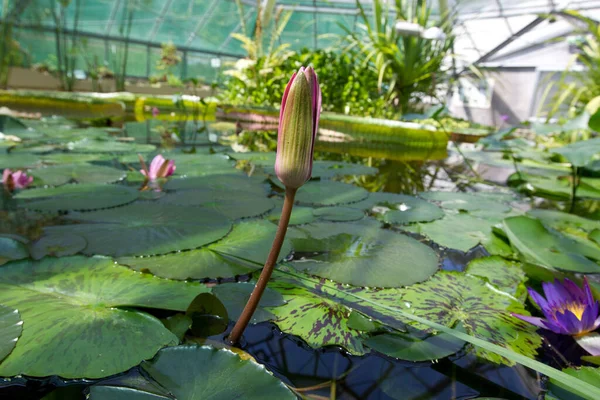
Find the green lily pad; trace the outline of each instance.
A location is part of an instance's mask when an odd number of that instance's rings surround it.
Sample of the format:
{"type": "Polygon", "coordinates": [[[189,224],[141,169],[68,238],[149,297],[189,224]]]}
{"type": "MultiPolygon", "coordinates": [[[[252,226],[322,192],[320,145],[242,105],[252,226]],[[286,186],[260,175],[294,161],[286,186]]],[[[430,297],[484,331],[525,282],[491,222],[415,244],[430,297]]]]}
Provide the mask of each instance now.
{"type": "Polygon", "coordinates": [[[596,138],[592,139],[579,141],[551,150],[552,153],[560,154],[567,159],[570,163],[576,167],[582,167],[595,160],[600,159],[600,138],[596,138]]]}
{"type": "MultiPolygon", "coordinates": [[[[449,326],[462,323],[467,333],[495,344],[511,349],[516,352],[533,358],[536,354],[536,350],[541,344],[541,338],[536,333],[536,328],[530,324],[511,316],[511,312],[525,315],[529,315],[522,304],[513,297],[508,294],[487,286],[483,280],[461,273],[440,271],[429,280],[423,283],[406,288],[400,306],[406,310],[427,319],[449,326]]],[[[513,364],[495,353],[486,352],[480,348],[475,348],[476,354],[493,362],[513,364]]],[[[406,321],[411,325],[426,331],[427,327],[406,321]]]]}
{"type": "Polygon", "coordinates": [[[20,207],[41,211],[59,211],[72,210],[79,211],[92,210],[120,206],[132,202],[138,198],[139,192],[135,189],[120,185],[86,184],[70,184],[52,188],[43,188],[31,189],[18,192],[13,198],[17,199],[20,207]]]}
{"type": "Polygon", "coordinates": [[[27,248],[26,244],[14,237],[8,236],[0,236],[0,264],[4,261],[13,260],[17,260],[29,257],[29,252],[27,248]]]}
{"type": "MultiPolygon", "coordinates": [[[[234,225],[233,230],[224,238],[201,249],[154,257],[124,257],[119,259],[120,263],[139,271],[148,271],[158,276],[174,279],[180,279],[223,278],[246,274],[261,268],[266,260],[276,231],[276,226],[266,221],[249,221],[234,225]]],[[[280,255],[280,259],[286,257],[291,251],[291,244],[285,240],[280,255]]]]}
{"type": "Polygon", "coordinates": [[[184,337],[186,333],[191,327],[193,322],[191,318],[185,314],[179,313],[161,320],[166,328],[168,329],[181,341],[184,337]]]}
{"type": "Polygon", "coordinates": [[[249,177],[241,173],[237,174],[230,173],[221,175],[209,177],[195,177],[175,179],[171,179],[163,186],[167,190],[211,190],[223,192],[232,192],[233,190],[250,194],[267,196],[268,192],[268,185],[266,185],[263,178],[249,177]]]}
{"type": "Polygon", "coordinates": [[[17,309],[0,304],[0,362],[10,354],[16,345],[18,340],[21,335],[23,328],[23,322],[17,309]]]}
{"type": "Polygon", "coordinates": [[[13,376],[21,374],[39,377],[57,375],[67,378],[98,378],[115,374],[126,370],[153,356],[160,348],[177,343],[177,338],[157,319],[144,312],[137,311],[131,307],[157,308],[180,311],[184,311],[192,300],[200,293],[209,291],[206,287],[198,284],[168,281],[148,275],[140,274],[118,265],[108,258],[75,257],[47,258],[37,262],[27,261],[14,262],[0,268],[0,304],[19,309],[25,328],[13,351],[0,365],[0,376],[13,376]]]}
{"type": "Polygon", "coordinates": [[[425,192],[419,194],[419,196],[428,200],[436,201],[440,202],[441,207],[446,209],[472,211],[478,210],[506,212],[510,211],[510,207],[505,204],[491,200],[485,197],[467,193],[447,192],[425,192]]]}
{"type": "MultiPolygon", "coordinates": [[[[237,321],[254,288],[255,284],[248,282],[241,282],[239,283],[228,283],[215,286],[212,290],[212,293],[217,296],[225,306],[231,319],[237,321]]],[[[284,305],[285,302],[281,294],[267,287],[260,300],[259,306],[252,316],[250,323],[258,323],[275,319],[275,317],[271,312],[266,310],[265,307],[274,307],[284,305]]]]}
{"type": "Polygon", "coordinates": [[[83,213],[72,213],[64,218],[82,223],[74,225],[63,225],[47,227],[43,230],[47,236],[62,235],[80,235],[88,242],[83,253],[89,255],[100,254],[116,256],[137,255],[155,255],[184,250],[194,249],[216,241],[225,236],[230,231],[232,223],[228,218],[212,210],[195,207],[169,207],[154,203],[137,203],[131,205],[105,210],[83,213]]]}
{"type": "Polygon", "coordinates": [[[130,143],[108,140],[96,140],[88,138],[85,138],[69,144],[69,150],[73,152],[82,153],[144,153],[153,151],[157,148],[153,145],[149,144],[130,143]]]}
{"type": "Polygon", "coordinates": [[[379,192],[369,194],[368,198],[358,203],[351,204],[351,207],[366,209],[376,214],[377,218],[387,223],[400,225],[417,222],[429,222],[443,217],[445,212],[436,205],[424,200],[411,196],[379,192]]]}
{"type": "Polygon", "coordinates": [[[485,245],[489,243],[492,233],[492,228],[493,222],[465,214],[450,214],[439,220],[428,223],[420,223],[416,225],[402,228],[410,231],[422,234],[426,236],[438,244],[445,247],[456,249],[466,252],[479,244],[485,245]]]}
{"type": "Polygon", "coordinates": [[[40,161],[40,157],[33,154],[14,154],[7,153],[3,154],[0,154],[0,169],[5,169],[7,168],[12,169],[16,169],[28,167],[33,167],[37,165],[40,161]]]}
{"type": "Polygon", "coordinates": [[[383,334],[374,336],[367,339],[364,343],[369,347],[379,352],[395,358],[411,361],[416,361],[438,360],[449,356],[461,350],[466,343],[448,334],[443,333],[435,335],[430,335],[424,338],[420,338],[406,334],[399,333],[397,334],[383,334]]]}
{"type": "Polygon", "coordinates": [[[30,249],[32,259],[38,260],[46,256],[62,257],[72,255],[84,250],[87,245],[86,240],[81,236],[65,234],[66,235],[47,236],[43,236],[39,239],[31,244],[30,249]]]}
{"type": "Polygon", "coordinates": [[[498,256],[493,256],[476,259],[470,262],[466,270],[466,273],[482,278],[502,291],[512,295],[518,298],[522,298],[526,291],[524,284],[526,280],[526,275],[519,262],[510,261],[498,256]]]}
{"type": "Polygon", "coordinates": [[[379,224],[371,221],[365,221],[361,223],[316,223],[302,227],[302,232],[307,234],[307,239],[299,238],[292,239],[294,249],[298,254],[292,265],[295,269],[339,282],[358,286],[379,287],[397,287],[410,285],[414,283],[424,281],[438,270],[438,257],[432,249],[410,237],[380,228],[379,224]]]}
{"type": "Polygon", "coordinates": [[[327,346],[340,346],[352,354],[361,355],[365,353],[361,338],[361,332],[348,326],[348,320],[351,310],[326,294],[313,291],[309,288],[298,285],[293,281],[282,279],[274,279],[269,282],[269,287],[282,295],[286,303],[280,306],[267,309],[277,318],[273,322],[284,332],[298,336],[313,348],[319,348],[327,346]]]}
{"type": "Polygon", "coordinates": [[[334,181],[309,181],[298,190],[295,200],[297,203],[324,206],[329,206],[352,203],[365,199],[369,195],[365,189],[352,185],[334,181]]]}
{"type": "Polygon", "coordinates": [[[69,164],[86,163],[92,161],[110,159],[110,155],[102,154],[90,154],[70,153],[66,153],[62,152],[60,153],[55,153],[44,155],[40,157],[43,162],[49,164],[69,164]]]}
{"type": "Polygon", "coordinates": [[[62,165],[35,169],[31,171],[31,175],[40,180],[43,185],[56,186],[74,181],[78,183],[113,183],[124,179],[126,175],[126,171],[116,169],[111,167],[103,166],[99,166],[84,163],[80,164],[62,165]]]}
{"type": "MultiPolygon", "coordinates": [[[[218,350],[207,346],[178,346],[162,349],[153,360],[143,363],[142,367],[151,378],[163,387],[178,400],[217,399],[232,399],[241,398],[250,400],[269,399],[275,400],[296,399],[295,395],[279,380],[266,370],[264,366],[250,360],[243,360],[236,354],[228,350],[222,349],[218,350]]],[[[102,398],[94,399],[92,394],[92,400],[101,400],[102,398]]]]}
{"type": "Polygon", "coordinates": [[[266,213],[275,207],[275,203],[263,194],[258,195],[251,192],[246,192],[234,190],[225,191],[213,190],[186,190],[175,193],[168,194],[160,199],[159,203],[188,206],[196,205],[200,205],[207,209],[213,209],[233,220],[259,216],[266,213]]]}
{"type": "Polygon", "coordinates": [[[588,257],[600,260],[600,248],[588,246],[580,243],[557,232],[549,232],[539,220],[523,216],[506,218],[502,225],[513,247],[517,250],[524,261],[554,269],[586,273],[600,273],[600,265],[592,261],[588,257]]]}
{"type": "Polygon", "coordinates": [[[235,162],[227,157],[222,155],[216,154],[209,155],[207,154],[185,154],[172,152],[170,153],[165,153],[164,158],[173,159],[177,168],[176,173],[181,176],[190,177],[229,174],[235,172],[234,166],[235,162]]]}
{"type": "MultiPolygon", "coordinates": [[[[553,177],[525,174],[521,173],[520,178],[515,174],[511,175],[508,180],[508,184],[517,179],[526,181],[518,188],[522,191],[541,197],[547,197],[555,199],[570,199],[572,194],[571,178],[568,176],[553,177]]],[[[576,193],[577,198],[600,199],[600,179],[596,178],[590,178],[582,177],[576,193]]]]}
{"type": "Polygon", "coordinates": [[[553,210],[545,210],[540,209],[527,211],[527,214],[540,220],[546,226],[557,230],[563,233],[570,233],[584,237],[590,232],[595,229],[600,229],[600,221],[595,221],[575,215],[553,210]]]}
{"type": "Polygon", "coordinates": [[[322,220],[336,222],[341,222],[356,221],[362,219],[365,215],[363,211],[355,208],[345,207],[341,207],[323,207],[315,209],[312,214],[322,220]]]}
{"type": "MultiPolygon", "coordinates": [[[[292,212],[288,226],[290,226],[307,224],[315,221],[314,209],[311,207],[293,206],[292,212]]],[[[277,205],[269,214],[267,217],[267,219],[277,224],[281,215],[283,202],[279,199],[275,198],[274,200],[277,205]]]]}

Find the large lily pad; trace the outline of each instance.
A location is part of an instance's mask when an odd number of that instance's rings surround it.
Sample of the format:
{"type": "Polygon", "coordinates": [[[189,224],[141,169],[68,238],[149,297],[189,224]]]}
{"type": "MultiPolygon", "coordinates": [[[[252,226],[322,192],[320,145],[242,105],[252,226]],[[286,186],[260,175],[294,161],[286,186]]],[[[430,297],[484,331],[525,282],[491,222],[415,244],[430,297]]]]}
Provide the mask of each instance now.
{"type": "Polygon", "coordinates": [[[575,167],[582,167],[591,162],[600,158],[600,138],[590,139],[576,142],[551,150],[551,152],[562,155],[575,167]]]}
{"type": "Polygon", "coordinates": [[[237,174],[231,173],[208,177],[195,177],[175,179],[171,179],[165,184],[165,189],[170,190],[213,190],[223,192],[232,191],[236,191],[257,195],[264,195],[268,194],[268,185],[266,185],[263,178],[249,177],[241,173],[237,174]]]}
{"type": "Polygon", "coordinates": [[[365,189],[352,185],[334,181],[310,181],[299,189],[295,199],[297,203],[325,206],[329,206],[345,204],[356,202],[364,199],[369,195],[365,189]]]}
{"type": "Polygon", "coordinates": [[[31,171],[32,175],[40,180],[43,185],[56,186],[71,182],[84,183],[112,183],[124,179],[126,175],[126,171],[116,169],[111,167],[92,165],[84,163],[82,164],[77,164],[54,166],[43,168],[39,168],[31,171]]]}
{"type": "MultiPolygon", "coordinates": [[[[252,221],[237,224],[226,237],[201,249],[161,256],[151,257],[126,257],[118,259],[121,263],[140,271],[148,271],[156,275],[167,278],[178,279],[222,278],[245,274],[262,268],[269,252],[277,227],[267,221],[252,221]]],[[[291,244],[286,240],[280,253],[280,258],[287,256],[291,250],[291,244]]]]}
{"type": "Polygon", "coordinates": [[[401,225],[416,222],[429,222],[443,217],[445,212],[436,205],[424,200],[410,196],[379,192],[377,193],[371,193],[368,198],[358,203],[351,204],[351,207],[366,209],[377,215],[378,219],[391,224],[397,224],[401,225]]]}
{"type": "Polygon", "coordinates": [[[10,354],[16,345],[18,339],[21,335],[23,322],[17,309],[0,304],[0,363],[7,356],[10,354]]]}
{"type": "Polygon", "coordinates": [[[482,278],[499,289],[520,299],[525,293],[525,288],[524,283],[526,280],[526,275],[519,262],[510,261],[498,256],[493,256],[476,259],[470,262],[466,271],[469,274],[482,278]]]}
{"type": "Polygon", "coordinates": [[[478,210],[485,210],[489,212],[497,211],[500,212],[506,212],[510,211],[510,207],[505,204],[491,200],[485,197],[467,193],[447,192],[425,192],[418,195],[426,199],[440,202],[441,207],[448,209],[457,210],[473,211],[478,210]]]}
{"type": "Polygon", "coordinates": [[[575,215],[553,210],[545,210],[540,209],[536,210],[531,210],[526,214],[528,214],[538,219],[546,226],[557,230],[563,233],[578,235],[584,237],[590,232],[596,229],[600,229],[600,221],[595,221],[575,215]]]}
{"type": "MultiPolygon", "coordinates": [[[[178,400],[216,399],[214,400],[238,399],[261,400],[266,399],[277,400],[296,399],[296,397],[280,380],[276,378],[261,365],[251,360],[244,360],[232,351],[212,348],[207,346],[179,346],[162,349],[152,361],[142,363],[143,368],[149,376],[178,400]]],[[[112,391],[95,391],[103,386],[91,388],[91,400],[114,400],[114,394],[119,392],[118,388],[112,391]]],[[[152,400],[164,398],[162,396],[134,389],[128,393],[128,399],[152,400]]]]}
{"type": "MultiPolygon", "coordinates": [[[[572,192],[571,176],[552,177],[527,174],[522,174],[518,175],[511,175],[508,180],[509,185],[513,181],[525,181],[519,188],[524,192],[533,194],[537,196],[559,199],[570,199],[572,192]]],[[[585,177],[580,179],[580,182],[578,186],[576,196],[580,198],[600,199],[600,179],[594,178],[587,178],[585,177]]]]}
{"type": "Polygon", "coordinates": [[[15,169],[27,167],[32,167],[39,163],[40,157],[32,154],[13,154],[7,153],[5,154],[0,154],[0,169],[6,169],[4,168],[15,169]]]}
{"type": "Polygon", "coordinates": [[[203,154],[185,154],[171,152],[173,153],[164,154],[165,158],[173,159],[177,167],[177,174],[183,176],[191,177],[212,175],[229,174],[234,172],[234,161],[225,156],[215,154],[211,155],[203,154]]]}
{"type": "Polygon", "coordinates": [[[80,235],[86,239],[87,245],[83,253],[89,255],[100,254],[116,256],[137,255],[155,255],[184,250],[194,249],[213,242],[225,236],[231,230],[231,221],[215,211],[198,207],[168,207],[153,203],[138,203],[107,210],[83,213],[68,214],[67,219],[81,222],[81,224],[46,227],[44,231],[48,235],[80,235]]]}
{"type": "Polygon", "coordinates": [[[361,223],[316,223],[298,228],[307,237],[293,239],[293,246],[298,255],[291,265],[296,269],[339,282],[358,286],[379,287],[396,287],[408,285],[426,280],[438,270],[438,257],[432,249],[414,239],[404,235],[380,228],[379,224],[371,221],[365,221],[361,223]]]}
{"type": "Polygon", "coordinates": [[[600,273],[600,265],[590,259],[600,260],[600,247],[591,242],[587,245],[565,236],[556,231],[552,232],[548,231],[539,220],[524,216],[505,218],[503,225],[505,231],[512,245],[519,253],[524,261],[554,269],[586,273],[600,273]]]}
{"type": "Polygon", "coordinates": [[[65,257],[63,256],[73,255],[85,249],[87,242],[82,236],[65,234],[66,235],[43,236],[39,239],[31,244],[30,248],[31,256],[32,258],[37,260],[46,256],[65,257]]]}
{"type": "MultiPolygon", "coordinates": [[[[452,326],[457,323],[462,323],[467,333],[495,344],[511,349],[516,352],[533,358],[536,354],[536,349],[541,345],[541,339],[536,333],[536,327],[511,316],[510,312],[529,315],[522,304],[510,295],[488,286],[483,280],[461,273],[440,271],[429,280],[421,284],[411,286],[405,290],[400,306],[406,310],[422,317],[448,326],[452,326]]],[[[512,364],[498,355],[476,348],[475,353],[493,362],[512,364]]],[[[409,325],[414,325],[420,329],[427,330],[427,327],[406,321],[409,325]]]]}
{"type": "Polygon", "coordinates": [[[0,268],[0,303],[19,309],[25,328],[13,351],[0,365],[0,376],[11,376],[22,374],[33,376],[44,376],[57,375],[67,378],[99,378],[124,371],[146,359],[151,358],[161,347],[177,343],[177,338],[157,319],[144,312],[136,311],[130,307],[158,308],[183,311],[198,294],[209,290],[198,284],[168,281],[148,275],[140,274],[118,265],[108,258],[75,257],[47,258],[37,262],[27,261],[14,262],[0,268]]]}
{"type": "Polygon", "coordinates": [[[80,211],[91,210],[114,207],[130,203],[137,199],[139,195],[138,191],[132,188],[120,185],[84,184],[70,184],[52,188],[44,188],[32,189],[21,191],[14,196],[19,202],[19,206],[30,209],[42,211],[58,211],[75,210],[80,211]]]}
{"type": "MultiPolygon", "coordinates": [[[[248,300],[256,284],[249,282],[240,282],[238,283],[230,283],[218,285],[213,288],[212,293],[216,295],[226,307],[231,320],[237,320],[248,300]]],[[[259,306],[252,316],[250,323],[257,323],[274,319],[275,317],[271,312],[265,309],[265,307],[274,307],[284,305],[285,302],[281,294],[272,289],[267,287],[260,300],[259,306]]]]}
{"type": "Polygon", "coordinates": [[[81,153],[144,153],[153,151],[156,147],[150,144],[146,144],[128,143],[111,140],[96,140],[88,138],[85,138],[69,144],[69,150],[81,153]]]}

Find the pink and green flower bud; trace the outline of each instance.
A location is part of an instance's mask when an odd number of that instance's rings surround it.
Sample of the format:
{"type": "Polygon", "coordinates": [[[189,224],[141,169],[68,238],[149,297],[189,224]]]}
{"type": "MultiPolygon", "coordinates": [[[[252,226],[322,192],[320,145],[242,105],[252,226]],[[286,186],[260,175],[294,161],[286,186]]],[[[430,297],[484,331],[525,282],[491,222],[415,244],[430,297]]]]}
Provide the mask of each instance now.
{"type": "Polygon", "coordinates": [[[319,121],[321,105],[321,93],[316,73],[312,67],[305,68],[301,67],[299,71],[292,76],[283,95],[280,114],[275,172],[280,181],[288,188],[296,189],[303,185],[311,176],[313,160],[313,153],[319,121]]]}

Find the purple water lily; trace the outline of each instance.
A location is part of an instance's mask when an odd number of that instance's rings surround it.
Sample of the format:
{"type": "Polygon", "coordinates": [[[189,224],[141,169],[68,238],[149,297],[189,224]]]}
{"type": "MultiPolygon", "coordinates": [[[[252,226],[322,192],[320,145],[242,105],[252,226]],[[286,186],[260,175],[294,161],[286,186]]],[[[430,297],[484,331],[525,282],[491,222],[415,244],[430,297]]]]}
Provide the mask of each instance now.
{"type": "Polygon", "coordinates": [[[586,277],[584,279],[583,288],[578,287],[575,283],[568,279],[561,282],[557,279],[553,283],[545,281],[542,285],[545,298],[532,289],[528,288],[529,293],[534,302],[542,309],[545,319],[517,314],[511,314],[515,317],[539,327],[547,329],[559,334],[578,336],[595,330],[600,326],[599,307],[598,301],[594,299],[586,277]]]}
{"type": "Polygon", "coordinates": [[[319,123],[321,104],[321,92],[316,73],[312,67],[301,67],[298,72],[294,73],[287,85],[282,99],[278,131],[278,136],[275,172],[280,181],[288,188],[300,188],[311,176],[312,170],[314,145],[319,123]]]}

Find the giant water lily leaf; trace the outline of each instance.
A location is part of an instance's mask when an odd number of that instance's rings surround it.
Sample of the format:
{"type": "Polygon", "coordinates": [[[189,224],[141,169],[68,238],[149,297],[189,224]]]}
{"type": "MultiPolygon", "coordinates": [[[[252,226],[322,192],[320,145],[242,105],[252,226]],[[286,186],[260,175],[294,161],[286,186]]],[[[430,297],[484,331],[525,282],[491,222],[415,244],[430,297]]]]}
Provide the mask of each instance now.
{"type": "Polygon", "coordinates": [[[438,267],[438,257],[432,249],[414,239],[404,235],[380,228],[379,224],[372,221],[351,223],[316,223],[298,228],[307,238],[292,238],[294,250],[299,253],[291,265],[296,269],[339,282],[358,286],[379,287],[399,287],[423,281],[435,273],[438,267]]]}
{"type": "Polygon", "coordinates": [[[399,334],[383,334],[374,336],[364,341],[365,345],[379,352],[395,358],[411,361],[418,361],[437,360],[451,355],[461,350],[466,343],[457,339],[450,335],[444,333],[435,335],[430,335],[424,338],[419,338],[406,334],[397,333],[399,334]]]}
{"type": "Polygon", "coordinates": [[[600,265],[592,261],[587,256],[600,261],[600,248],[592,243],[596,248],[582,244],[557,232],[549,232],[539,220],[523,216],[506,218],[502,225],[512,245],[519,253],[524,261],[554,269],[586,273],[600,273],[600,265]]]}
{"type": "Polygon", "coordinates": [[[126,175],[126,171],[116,169],[111,167],[86,164],[72,164],[70,165],[62,165],[35,169],[31,171],[31,175],[39,179],[43,185],[56,186],[70,182],[85,183],[112,183],[124,179],[126,175]]]}
{"type": "MultiPolygon", "coordinates": [[[[231,232],[225,238],[200,249],[153,257],[125,257],[118,259],[121,263],[139,271],[147,271],[162,277],[174,279],[182,279],[223,278],[246,274],[261,268],[266,260],[276,231],[276,226],[266,221],[250,221],[236,224],[231,232]]],[[[279,258],[285,258],[291,251],[291,244],[285,240],[279,258]]]]}
{"type": "Polygon", "coordinates": [[[492,237],[492,227],[494,222],[461,213],[454,215],[450,214],[439,220],[428,223],[422,223],[412,226],[402,228],[404,229],[422,234],[426,236],[441,246],[460,250],[465,252],[479,244],[488,245],[492,237]]]}
{"type": "Polygon", "coordinates": [[[299,189],[295,199],[297,203],[325,206],[341,205],[356,202],[364,199],[369,195],[365,189],[352,185],[334,181],[310,181],[299,189]]]}
{"type": "Polygon", "coordinates": [[[249,177],[241,173],[237,174],[233,173],[229,173],[221,175],[209,177],[195,177],[175,179],[170,179],[164,187],[168,190],[202,190],[229,191],[233,190],[256,195],[268,195],[268,185],[266,185],[263,178],[249,177]]]}
{"type": "Polygon", "coordinates": [[[23,322],[17,309],[0,304],[0,362],[11,353],[21,335],[23,322]]]}
{"type": "Polygon", "coordinates": [[[520,263],[514,261],[510,261],[498,256],[494,256],[476,259],[470,262],[466,271],[469,274],[482,278],[502,291],[510,294],[520,299],[526,293],[524,283],[526,280],[526,275],[522,268],[520,263]]]}
{"type": "Polygon", "coordinates": [[[40,261],[26,261],[14,262],[0,268],[0,304],[19,309],[25,328],[13,351],[0,365],[0,376],[12,376],[20,374],[35,376],[58,375],[67,378],[99,378],[124,371],[146,359],[151,358],[161,347],[177,343],[177,338],[157,319],[143,312],[136,311],[130,307],[156,308],[183,311],[198,294],[209,290],[200,284],[169,281],[136,272],[115,264],[110,258],[73,257],[47,258],[40,261]]]}
{"type": "Polygon", "coordinates": [[[52,211],[75,210],[80,211],[114,207],[130,203],[137,199],[139,195],[138,191],[132,188],[120,185],[84,184],[71,184],[53,188],[44,188],[32,189],[21,191],[13,197],[19,200],[19,206],[30,209],[42,211],[52,211]]]}
{"type": "MultiPolygon", "coordinates": [[[[541,339],[536,333],[536,327],[511,316],[511,312],[525,315],[529,315],[522,304],[508,294],[490,287],[482,280],[465,274],[445,271],[440,271],[429,280],[423,283],[411,286],[405,289],[400,307],[424,318],[448,326],[452,326],[457,323],[462,323],[467,333],[495,344],[511,349],[516,352],[533,358],[536,354],[536,349],[541,345],[541,339]]],[[[475,353],[494,362],[509,362],[498,355],[476,348],[475,353]]],[[[427,330],[426,326],[410,323],[420,329],[427,330]]]]}
{"type": "Polygon", "coordinates": [[[418,195],[426,199],[440,202],[441,207],[448,209],[469,211],[482,210],[490,212],[495,211],[502,212],[506,212],[510,211],[510,207],[505,204],[491,200],[485,197],[474,195],[476,194],[449,192],[425,192],[418,195]]]}
{"type": "Polygon", "coordinates": [[[148,375],[172,396],[167,397],[141,389],[112,387],[94,386],[90,389],[91,400],[109,400],[124,399],[155,400],[173,397],[178,400],[190,400],[207,399],[224,400],[228,399],[269,400],[293,400],[297,397],[278,379],[265,369],[265,367],[251,360],[243,360],[234,352],[224,349],[219,350],[208,346],[178,346],[162,349],[153,360],[143,363],[142,367],[148,375]]]}
{"type": "Polygon", "coordinates": [[[582,167],[591,162],[600,158],[600,138],[590,139],[576,142],[551,150],[551,152],[561,155],[567,159],[570,163],[576,167],[582,167]]]}
{"type": "Polygon", "coordinates": [[[233,220],[243,218],[255,217],[266,213],[275,207],[275,203],[263,194],[258,194],[234,190],[223,191],[219,190],[210,190],[186,190],[164,196],[159,201],[160,203],[176,205],[200,205],[207,209],[211,208],[233,220]]]}
{"type": "Polygon", "coordinates": [[[83,253],[90,255],[99,254],[116,256],[137,255],[156,255],[183,250],[194,249],[213,242],[225,236],[230,231],[232,223],[229,219],[213,210],[196,207],[169,207],[154,203],[138,203],[113,209],[82,213],[68,214],[67,219],[81,222],[81,224],[46,227],[44,231],[48,236],[61,235],[81,235],[88,243],[83,253]]]}
{"type": "MultiPolygon", "coordinates": [[[[215,286],[212,291],[226,307],[231,320],[237,320],[241,314],[243,309],[247,302],[255,286],[254,283],[246,282],[228,283],[215,286]]],[[[271,312],[265,309],[265,307],[274,307],[284,305],[285,302],[281,294],[272,289],[267,287],[260,300],[259,306],[253,314],[251,319],[251,323],[257,323],[274,319],[275,317],[271,312]]]]}

